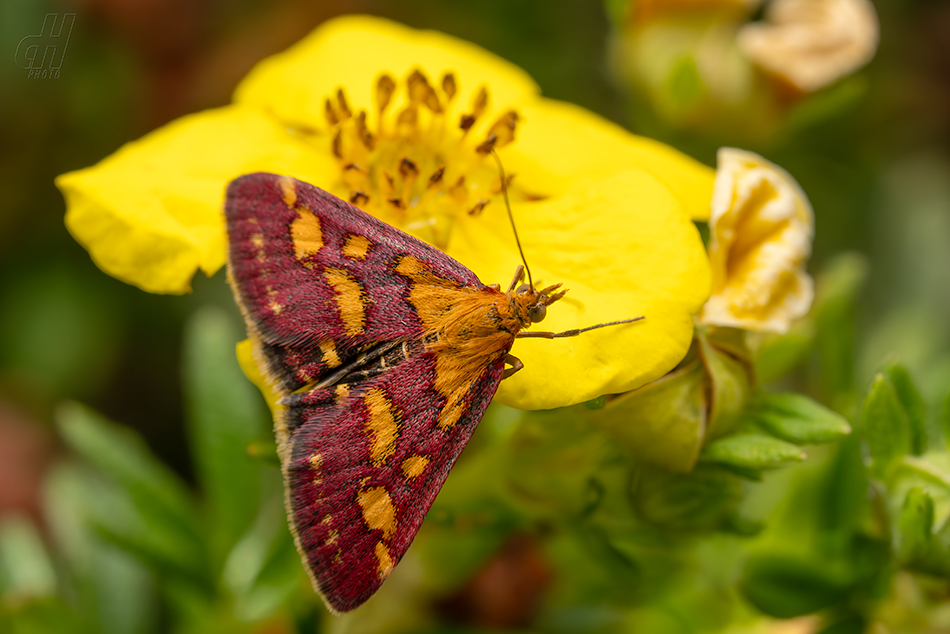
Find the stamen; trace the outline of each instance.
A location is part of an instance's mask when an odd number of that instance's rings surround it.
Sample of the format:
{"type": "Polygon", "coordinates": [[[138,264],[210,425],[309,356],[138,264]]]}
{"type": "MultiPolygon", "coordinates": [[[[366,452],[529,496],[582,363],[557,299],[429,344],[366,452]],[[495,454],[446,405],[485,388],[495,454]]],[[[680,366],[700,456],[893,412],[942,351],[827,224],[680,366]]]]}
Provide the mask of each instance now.
{"type": "Polygon", "coordinates": [[[515,111],[509,110],[497,119],[488,132],[489,137],[495,136],[497,140],[496,147],[502,147],[508,144],[514,140],[514,132],[519,117],[515,111]]]}
{"type": "Polygon", "coordinates": [[[427,241],[445,247],[457,216],[464,211],[473,216],[481,214],[495,194],[509,192],[511,177],[502,182],[496,170],[487,170],[483,163],[486,155],[514,140],[519,115],[512,109],[494,117],[482,143],[469,143],[467,133],[491,115],[489,88],[483,84],[475,90],[467,114],[451,110],[461,93],[456,72],[446,71],[431,81],[421,68],[416,68],[401,80],[384,71],[373,80],[373,118],[362,104],[349,104],[343,88],[336,89],[323,103],[324,115],[330,127],[331,151],[340,163],[339,185],[346,190],[350,202],[372,212],[395,215],[399,225],[423,232],[427,241]],[[448,123],[460,115],[458,129],[448,123]],[[405,90],[403,101],[396,98],[399,90],[405,90]]]}
{"type": "Polygon", "coordinates": [[[476,147],[476,152],[482,155],[486,155],[491,152],[494,148],[497,141],[497,136],[491,133],[483,143],[476,147]]]}
{"type": "Polygon", "coordinates": [[[331,146],[332,152],[335,157],[342,159],[343,157],[341,149],[342,147],[342,129],[338,129],[333,139],[331,146]]]}
{"type": "Polygon", "coordinates": [[[371,152],[375,146],[375,140],[372,134],[368,129],[366,123],[366,110],[361,110],[357,120],[357,133],[365,148],[371,152]]]}
{"type": "Polygon", "coordinates": [[[390,75],[383,73],[377,81],[376,92],[377,110],[381,115],[389,105],[396,86],[396,83],[390,75]]]}
{"type": "Polygon", "coordinates": [[[465,176],[462,174],[453,186],[449,188],[448,193],[453,200],[459,203],[464,202],[468,197],[468,192],[465,186],[465,176]]]}
{"type": "Polygon", "coordinates": [[[474,207],[467,212],[469,216],[475,216],[480,215],[484,208],[489,204],[490,200],[484,199],[479,199],[474,207]]]}
{"type": "Polygon", "coordinates": [[[348,119],[352,117],[352,113],[348,105],[342,88],[339,88],[336,95],[339,109],[340,111],[340,120],[344,120],[348,119]]]}
{"type": "Polygon", "coordinates": [[[447,101],[451,102],[457,92],[457,88],[454,73],[448,72],[444,74],[441,82],[443,91],[446,95],[447,101]]]}
{"type": "Polygon", "coordinates": [[[431,175],[426,186],[430,189],[437,186],[442,180],[445,171],[445,167],[446,166],[442,165],[431,175]]]}
{"type": "Polygon", "coordinates": [[[472,106],[472,114],[476,119],[481,116],[488,107],[489,99],[489,95],[487,87],[481,86],[473,99],[472,106]]]}
{"type": "Polygon", "coordinates": [[[324,113],[328,123],[331,127],[337,125],[339,122],[339,118],[334,110],[333,105],[328,97],[325,101],[324,113]]]}

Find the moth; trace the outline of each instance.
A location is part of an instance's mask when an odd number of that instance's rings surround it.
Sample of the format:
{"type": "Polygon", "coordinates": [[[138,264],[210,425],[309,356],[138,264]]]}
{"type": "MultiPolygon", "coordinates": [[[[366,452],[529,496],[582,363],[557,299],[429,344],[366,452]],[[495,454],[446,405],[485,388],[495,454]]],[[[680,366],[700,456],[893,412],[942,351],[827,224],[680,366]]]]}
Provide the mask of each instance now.
{"type": "Polygon", "coordinates": [[[237,303],[242,310],[259,368],[279,396],[275,430],[285,486],[286,506],[296,545],[314,586],[332,612],[344,612],[359,606],[374,594],[406,552],[455,461],[470,438],[502,380],[524,367],[509,351],[517,337],[566,338],[594,328],[637,320],[631,319],[559,333],[524,330],[545,318],[547,308],[565,295],[559,284],[538,290],[520,265],[507,290],[486,285],[458,261],[315,186],[284,176],[256,172],[229,183],[225,206],[229,242],[228,273],[237,303]]]}

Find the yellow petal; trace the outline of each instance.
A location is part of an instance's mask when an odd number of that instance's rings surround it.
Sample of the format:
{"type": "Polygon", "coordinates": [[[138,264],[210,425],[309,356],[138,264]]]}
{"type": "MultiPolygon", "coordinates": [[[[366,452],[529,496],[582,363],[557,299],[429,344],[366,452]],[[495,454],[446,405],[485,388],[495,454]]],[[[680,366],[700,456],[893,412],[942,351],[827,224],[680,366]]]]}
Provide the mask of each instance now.
{"type": "MultiPolygon", "coordinates": [[[[536,99],[518,107],[525,121],[519,129],[517,142],[503,154],[510,171],[518,174],[518,182],[549,194],[561,191],[572,178],[616,173],[632,168],[646,169],[667,186],[694,220],[708,220],[715,171],[669,146],[650,139],[634,135],[576,105],[547,99],[536,99]]],[[[636,200],[625,202],[625,207],[634,206],[636,200]]]]}
{"type": "Polygon", "coordinates": [[[285,409],[277,404],[278,395],[261,372],[258,364],[254,358],[254,345],[251,339],[246,339],[236,344],[236,354],[240,367],[245,375],[258,389],[264,397],[267,404],[273,416],[285,409]]]}
{"type": "Polygon", "coordinates": [[[718,155],[718,168],[710,222],[709,256],[713,277],[713,292],[699,319],[702,324],[736,327],[760,331],[786,332],[793,321],[808,312],[813,296],[813,282],[804,269],[810,254],[814,223],[813,213],[808,199],[796,181],[786,171],[754,153],[732,148],[721,148],[718,155]]]}
{"type": "MultiPolygon", "coordinates": [[[[366,16],[347,16],[328,21],[295,46],[258,64],[236,89],[235,102],[258,105],[286,121],[324,127],[324,100],[343,86],[350,105],[359,108],[368,108],[374,103],[373,95],[376,79],[385,70],[401,80],[415,69],[422,69],[431,81],[438,81],[444,71],[454,71],[459,88],[455,102],[466,108],[474,92],[481,84],[487,84],[496,110],[500,104],[516,103],[540,91],[534,81],[521,69],[475,45],[435,31],[419,31],[384,19],[366,16]]],[[[400,106],[397,99],[391,109],[400,106]]],[[[376,114],[370,110],[369,119],[376,114]]]]}
{"type": "MultiPolygon", "coordinates": [[[[667,188],[651,174],[635,168],[606,178],[575,179],[562,195],[539,202],[516,205],[513,212],[535,283],[563,283],[570,291],[565,298],[550,307],[545,320],[530,330],[561,331],[644,315],[644,321],[584,333],[576,337],[552,340],[519,339],[511,352],[525,363],[525,368],[502,383],[497,397],[504,404],[526,409],[552,408],[585,401],[605,393],[626,392],[664,375],[681,360],[690,346],[694,316],[709,294],[710,271],[698,232],[667,188]]],[[[482,218],[464,220],[454,234],[448,252],[472,269],[483,282],[507,285],[520,262],[502,205],[487,207],[482,218]]]]}
{"type": "Polygon", "coordinates": [[[67,202],[66,224],[73,237],[86,248],[97,265],[108,274],[153,293],[188,293],[191,280],[198,267],[210,276],[225,263],[226,239],[222,209],[225,187],[230,180],[247,172],[268,171],[291,175],[303,180],[320,182],[338,170],[329,156],[317,152],[256,110],[235,105],[187,116],[128,144],[93,167],[61,175],[56,181],[67,202]]]}

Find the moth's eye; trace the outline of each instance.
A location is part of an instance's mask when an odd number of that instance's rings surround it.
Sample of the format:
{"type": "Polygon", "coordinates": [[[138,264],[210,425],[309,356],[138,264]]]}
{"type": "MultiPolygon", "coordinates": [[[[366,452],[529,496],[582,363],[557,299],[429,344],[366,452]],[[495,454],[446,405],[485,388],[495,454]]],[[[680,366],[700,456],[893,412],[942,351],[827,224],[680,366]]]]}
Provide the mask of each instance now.
{"type": "Polygon", "coordinates": [[[537,304],[530,307],[528,311],[529,318],[533,324],[541,321],[545,318],[546,314],[546,306],[542,304],[537,304]]]}
{"type": "Polygon", "coordinates": [[[516,294],[524,294],[532,289],[531,285],[525,284],[521,284],[516,290],[516,294]]]}

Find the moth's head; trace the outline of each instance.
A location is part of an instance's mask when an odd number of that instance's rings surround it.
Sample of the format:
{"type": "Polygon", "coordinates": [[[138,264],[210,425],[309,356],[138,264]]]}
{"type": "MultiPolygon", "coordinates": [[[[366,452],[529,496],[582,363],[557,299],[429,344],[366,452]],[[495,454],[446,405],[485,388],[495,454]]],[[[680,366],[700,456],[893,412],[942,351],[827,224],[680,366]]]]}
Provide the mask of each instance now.
{"type": "Polygon", "coordinates": [[[512,302],[519,307],[519,318],[524,327],[541,321],[546,317],[547,306],[562,298],[568,290],[558,290],[562,284],[556,284],[539,290],[529,284],[522,284],[513,291],[509,292],[512,302]]]}

